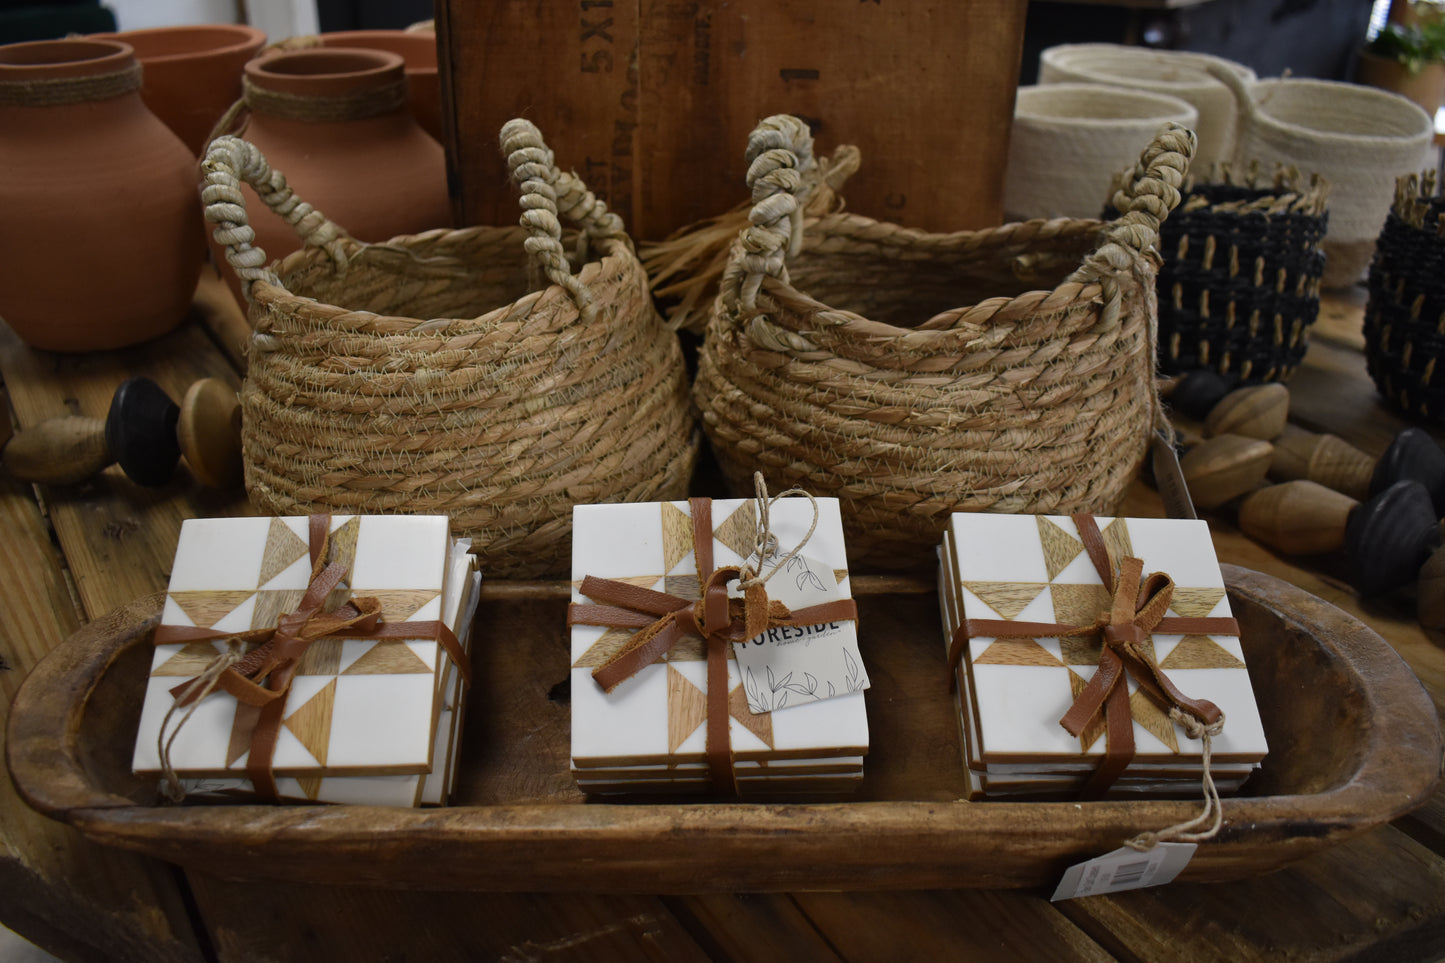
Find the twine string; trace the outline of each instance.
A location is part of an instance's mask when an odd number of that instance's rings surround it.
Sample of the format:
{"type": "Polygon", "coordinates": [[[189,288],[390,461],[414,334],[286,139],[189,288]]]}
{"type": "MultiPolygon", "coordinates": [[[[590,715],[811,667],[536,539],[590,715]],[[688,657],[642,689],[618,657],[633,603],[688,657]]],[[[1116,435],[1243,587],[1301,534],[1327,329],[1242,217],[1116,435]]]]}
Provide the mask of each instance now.
{"type": "Polygon", "coordinates": [[[174,741],[199,706],[219,685],[224,672],[244,658],[240,639],[227,639],[227,651],[210,661],[202,672],[187,684],[181,697],[173,700],[163,719],[157,735],[157,746],[162,772],[162,792],[169,801],[179,803],[185,798],[185,791],[172,760],[171,752],[174,741]],[[178,710],[183,708],[185,712],[167,736],[167,728],[178,710]]]}
{"type": "Polygon", "coordinates": [[[334,122],[364,119],[384,114],[401,108],[406,104],[407,91],[404,79],[342,94],[321,95],[313,94],[297,94],[269,89],[256,83],[248,77],[243,77],[243,99],[247,107],[253,111],[286,119],[308,122],[334,122]]]}
{"type": "Polygon", "coordinates": [[[765,586],[769,579],[800,553],[816,531],[819,515],[818,503],[812,494],[801,488],[788,489],[769,499],[765,478],[759,470],[754,475],[756,502],[759,515],[754,551],[757,561],[757,571],[751,569],[751,559],[745,564],[738,586],[744,590],[754,585],[765,586]],[[778,499],[799,494],[808,499],[811,507],[811,521],[807,531],[797,545],[792,549],[765,575],[761,574],[763,561],[777,553],[778,545],[776,535],[771,531],[770,514],[771,507],[778,499]]]}
{"type": "Polygon", "coordinates": [[[1212,738],[1222,734],[1225,719],[1223,715],[1211,725],[1205,725],[1193,715],[1171,706],[1168,716],[1183,728],[1189,738],[1202,740],[1202,773],[1201,782],[1204,804],[1202,811],[1196,817],[1157,831],[1143,832],[1125,841],[1126,846],[1137,851],[1147,851],[1162,842],[1203,842],[1215,837],[1222,827],[1222,801],[1211,770],[1212,738]],[[1207,823],[1209,828],[1201,832],[1194,831],[1207,823]]]}
{"type": "Polygon", "coordinates": [[[140,63],[132,63],[116,71],[85,76],[0,81],[0,106],[47,107],[112,99],[140,89],[142,73],[140,63]]]}

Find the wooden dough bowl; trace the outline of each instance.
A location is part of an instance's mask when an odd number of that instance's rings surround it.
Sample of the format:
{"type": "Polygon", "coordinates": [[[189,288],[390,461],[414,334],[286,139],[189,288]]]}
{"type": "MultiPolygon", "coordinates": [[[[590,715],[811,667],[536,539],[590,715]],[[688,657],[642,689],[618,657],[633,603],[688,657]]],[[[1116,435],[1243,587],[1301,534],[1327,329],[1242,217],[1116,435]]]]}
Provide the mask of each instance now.
{"type": "MultiPolygon", "coordinates": [[[[862,792],[845,802],[744,803],[683,798],[588,802],[568,776],[566,583],[486,583],[474,647],[478,682],[469,697],[456,806],[429,810],[360,807],[155,804],[154,784],[131,776],[129,764],[160,597],[141,600],[83,628],[35,668],[14,701],[8,731],[8,761],[15,784],[32,807],[96,840],[229,878],[428,889],[674,893],[1033,886],[1053,883],[1068,864],[1111,850],[1139,830],[1161,828],[1196,814],[1200,801],[964,802],[957,724],[947,686],[935,593],[921,580],[859,576],[861,639],[873,686],[867,697],[873,743],[862,792]]],[[[1226,564],[1225,573],[1272,752],[1242,796],[1226,799],[1223,832],[1198,850],[1183,879],[1224,880],[1264,873],[1394,819],[1425,802],[1441,773],[1442,743],[1436,712],[1417,678],[1381,637],[1344,612],[1278,579],[1226,564]]]]}

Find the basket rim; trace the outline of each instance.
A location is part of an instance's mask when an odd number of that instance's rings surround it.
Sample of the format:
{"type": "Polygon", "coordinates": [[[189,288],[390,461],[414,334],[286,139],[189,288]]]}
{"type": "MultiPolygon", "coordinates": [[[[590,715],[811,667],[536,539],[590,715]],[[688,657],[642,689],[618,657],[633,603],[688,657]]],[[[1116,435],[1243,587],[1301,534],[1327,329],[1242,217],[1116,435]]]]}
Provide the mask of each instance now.
{"type": "Polygon", "coordinates": [[[1207,64],[1221,64],[1248,82],[1258,79],[1257,72],[1247,65],[1216,55],[1200,51],[1164,50],[1103,42],[1058,43],[1041,51],[1040,62],[1058,70],[1089,78],[1088,82],[1103,83],[1140,89],[1176,91],[1200,95],[1221,87],[1222,83],[1208,73],[1207,64]],[[1100,68],[1100,57],[1137,63],[1191,70],[1191,75],[1174,79],[1150,77],[1139,78],[1100,68]]]}
{"type": "MultiPolygon", "coordinates": [[[[294,293],[286,286],[289,274],[318,262],[330,262],[326,250],[307,246],[294,251],[269,265],[282,282],[279,287],[261,278],[253,283],[251,311],[270,310],[290,314],[305,306],[317,306],[337,312],[336,318],[353,317],[367,320],[356,333],[364,333],[366,324],[399,328],[427,325],[426,335],[432,337],[454,325],[488,325],[508,316],[521,301],[549,296],[570,298],[560,286],[552,283],[470,318],[418,318],[349,308],[294,293]]],[[[347,239],[343,244],[350,256],[368,249],[389,248],[407,249],[422,242],[450,241],[485,235],[516,236],[519,267],[525,265],[525,254],[521,242],[528,234],[522,226],[477,225],[459,229],[441,228],[415,234],[399,235],[384,242],[368,243],[347,239]]],[[[642,272],[641,266],[629,240],[621,236],[593,238],[594,254],[576,273],[583,286],[592,287],[604,274],[642,272]]],[[[385,333],[388,337],[405,336],[409,331],[397,330],[385,333]]]]}
{"type": "MultiPolygon", "coordinates": [[[[864,329],[869,340],[884,338],[934,339],[941,340],[969,333],[960,315],[981,308],[993,316],[1013,305],[1035,313],[1065,289],[1072,288],[1072,296],[1049,305],[1049,310],[1062,312],[1071,305],[1098,302],[1104,294],[1098,281],[1082,282],[1064,280],[1051,288],[1038,288],[944,309],[914,326],[904,326],[874,319],[822,302],[788,281],[765,276],[762,289],[803,306],[818,306],[836,319],[828,326],[834,330],[864,329]],[[944,315],[955,315],[948,327],[927,326],[944,315]]],[[[1108,223],[1094,218],[1037,218],[978,229],[949,232],[931,232],[878,220],[845,210],[807,219],[804,228],[804,255],[821,236],[865,236],[870,242],[889,247],[976,241],[980,246],[1030,230],[1046,229],[1053,239],[1067,235],[1071,228],[1078,233],[1102,231],[1108,223]],[[891,237],[885,239],[874,236],[879,226],[890,229],[891,237]]],[[[774,313],[761,307],[751,313],[738,306],[731,312],[724,306],[721,292],[714,302],[712,314],[715,318],[733,314],[738,318],[771,317],[774,313]]],[[[1136,254],[1131,265],[1136,280],[1141,270],[1158,270],[1151,258],[1136,254]]],[[[1088,249],[1079,260],[1081,265],[1098,246],[1088,249]]]]}

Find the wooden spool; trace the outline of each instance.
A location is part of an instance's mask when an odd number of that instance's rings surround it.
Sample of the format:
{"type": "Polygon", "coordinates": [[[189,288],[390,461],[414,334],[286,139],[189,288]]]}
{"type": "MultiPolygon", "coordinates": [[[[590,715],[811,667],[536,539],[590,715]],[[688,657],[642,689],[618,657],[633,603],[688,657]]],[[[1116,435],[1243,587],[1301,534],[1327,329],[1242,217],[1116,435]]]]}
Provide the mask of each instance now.
{"type": "Polygon", "coordinates": [[[142,486],[157,487],[170,481],[179,458],[184,454],[198,483],[212,488],[239,486],[242,475],[239,438],[240,408],[236,390],[217,378],[201,379],[189,388],[182,406],[177,407],[156,384],[145,379],[132,379],[123,384],[113,399],[106,420],[75,415],[50,419],[14,435],[0,453],[0,464],[10,476],[37,484],[64,485],[81,483],[117,461],[127,476],[142,486]]]}

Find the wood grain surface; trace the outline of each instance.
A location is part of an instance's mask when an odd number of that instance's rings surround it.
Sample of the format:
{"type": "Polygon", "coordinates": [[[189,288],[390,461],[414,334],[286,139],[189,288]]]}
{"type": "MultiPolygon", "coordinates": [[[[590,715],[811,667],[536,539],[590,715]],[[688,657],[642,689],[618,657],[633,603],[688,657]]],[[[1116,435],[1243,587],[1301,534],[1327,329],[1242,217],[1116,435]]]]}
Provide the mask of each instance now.
{"type": "Polygon", "coordinates": [[[926,230],[949,231],[997,225],[1026,6],[1021,0],[901,0],[821,3],[805,0],[584,0],[567,4],[504,0],[490,3],[440,2],[437,21],[446,114],[454,132],[448,161],[458,224],[510,224],[519,216],[495,139],[503,122],[524,115],[539,126],[563,169],[573,170],[623,218],[635,238],[656,240],[689,223],[724,212],[746,199],[744,149],[757,119],[784,111],[807,119],[823,152],[848,143],[862,149],[863,169],[846,185],[850,211],[926,230]]]}
{"type": "MultiPolygon", "coordinates": [[[[75,832],[24,808],[7,780],[0,781],[0,920],[66,959],[126,960],[380,958],[403,959],[1021,959],[1437,959],[1445,939],[1445,792],[1408,817],[1312,855],[1270,875],[1218,885],[1181,883],[1154,890],[1051,904],[1043,890],[997,891],[947,888],[916,892],[665,896],[490,894],[393,890],[376,886],[238,882],[201,870],[175,871],[161,862],[89,843],[75,832]]],[[[188,483],[184,467],[170,487],[140,490],[112,466],[91,484],[39,490],[0,480],[0,525],[10,551],[0,554],[4,606],[0,606],[0,686],[6,711],[23,674],[83,620],[162,588],[181,517],[249,512],[240,494],[206,494],[188,483]]],[[[203,286],[197,321],[152,345],[117,355],[42,355],[0,338],[0,366],[20,427],[69,411],[102,417],[114,386],[129,373],[151,374],[177,398],[191,378],[220,373],[238,382],[237,311],[203,286]]],[[[1409,591],[1362,603],[1342,579],[1342,558],[1283,558],[1242,536],[1228,506],[1208,515],[1222,559],[1284,578],[1346,611],[1380,633],[1423,680],[1437,707],[1445,706],[1445,637],[1418,628],[1409,591]]],[[[1293,420],[1309,430],[1328,430],[1375,454],[1404,423],[1378,402],[1358,350],[1359,303],[1330,302],[1304,366],[1291,384],[1293,420]]],[[[530,767],[523,751],[501,763],[534,780],[520,791],[538,800],[569,791],[552,764],[530,767]]],[[[923,723],[898,771],[933,763],[944,754],[923,723]]],[[[476,726],[522,725],[505,702],[476,713],[476,726]]],[[[1130,513],[1162,515],[1156,494],[1140,485],[1130,495],[1130,513]]],[[[479,801],[500,791],[475,780],[463,790],[479,801]]],[[[553,716],[531,721],[545,731],[566,718],[560,705],[553,716]]],[[[936,790],[945,799],[955,780],[939,772],[936,790]]],[[[270,854],[264,832],[256,838],[257,854],[270,854]]],[[[531,605],[550,607],[545,588],[531,605]]],[[[464,743],[463,760],[482,749],[464,743]]]]}

